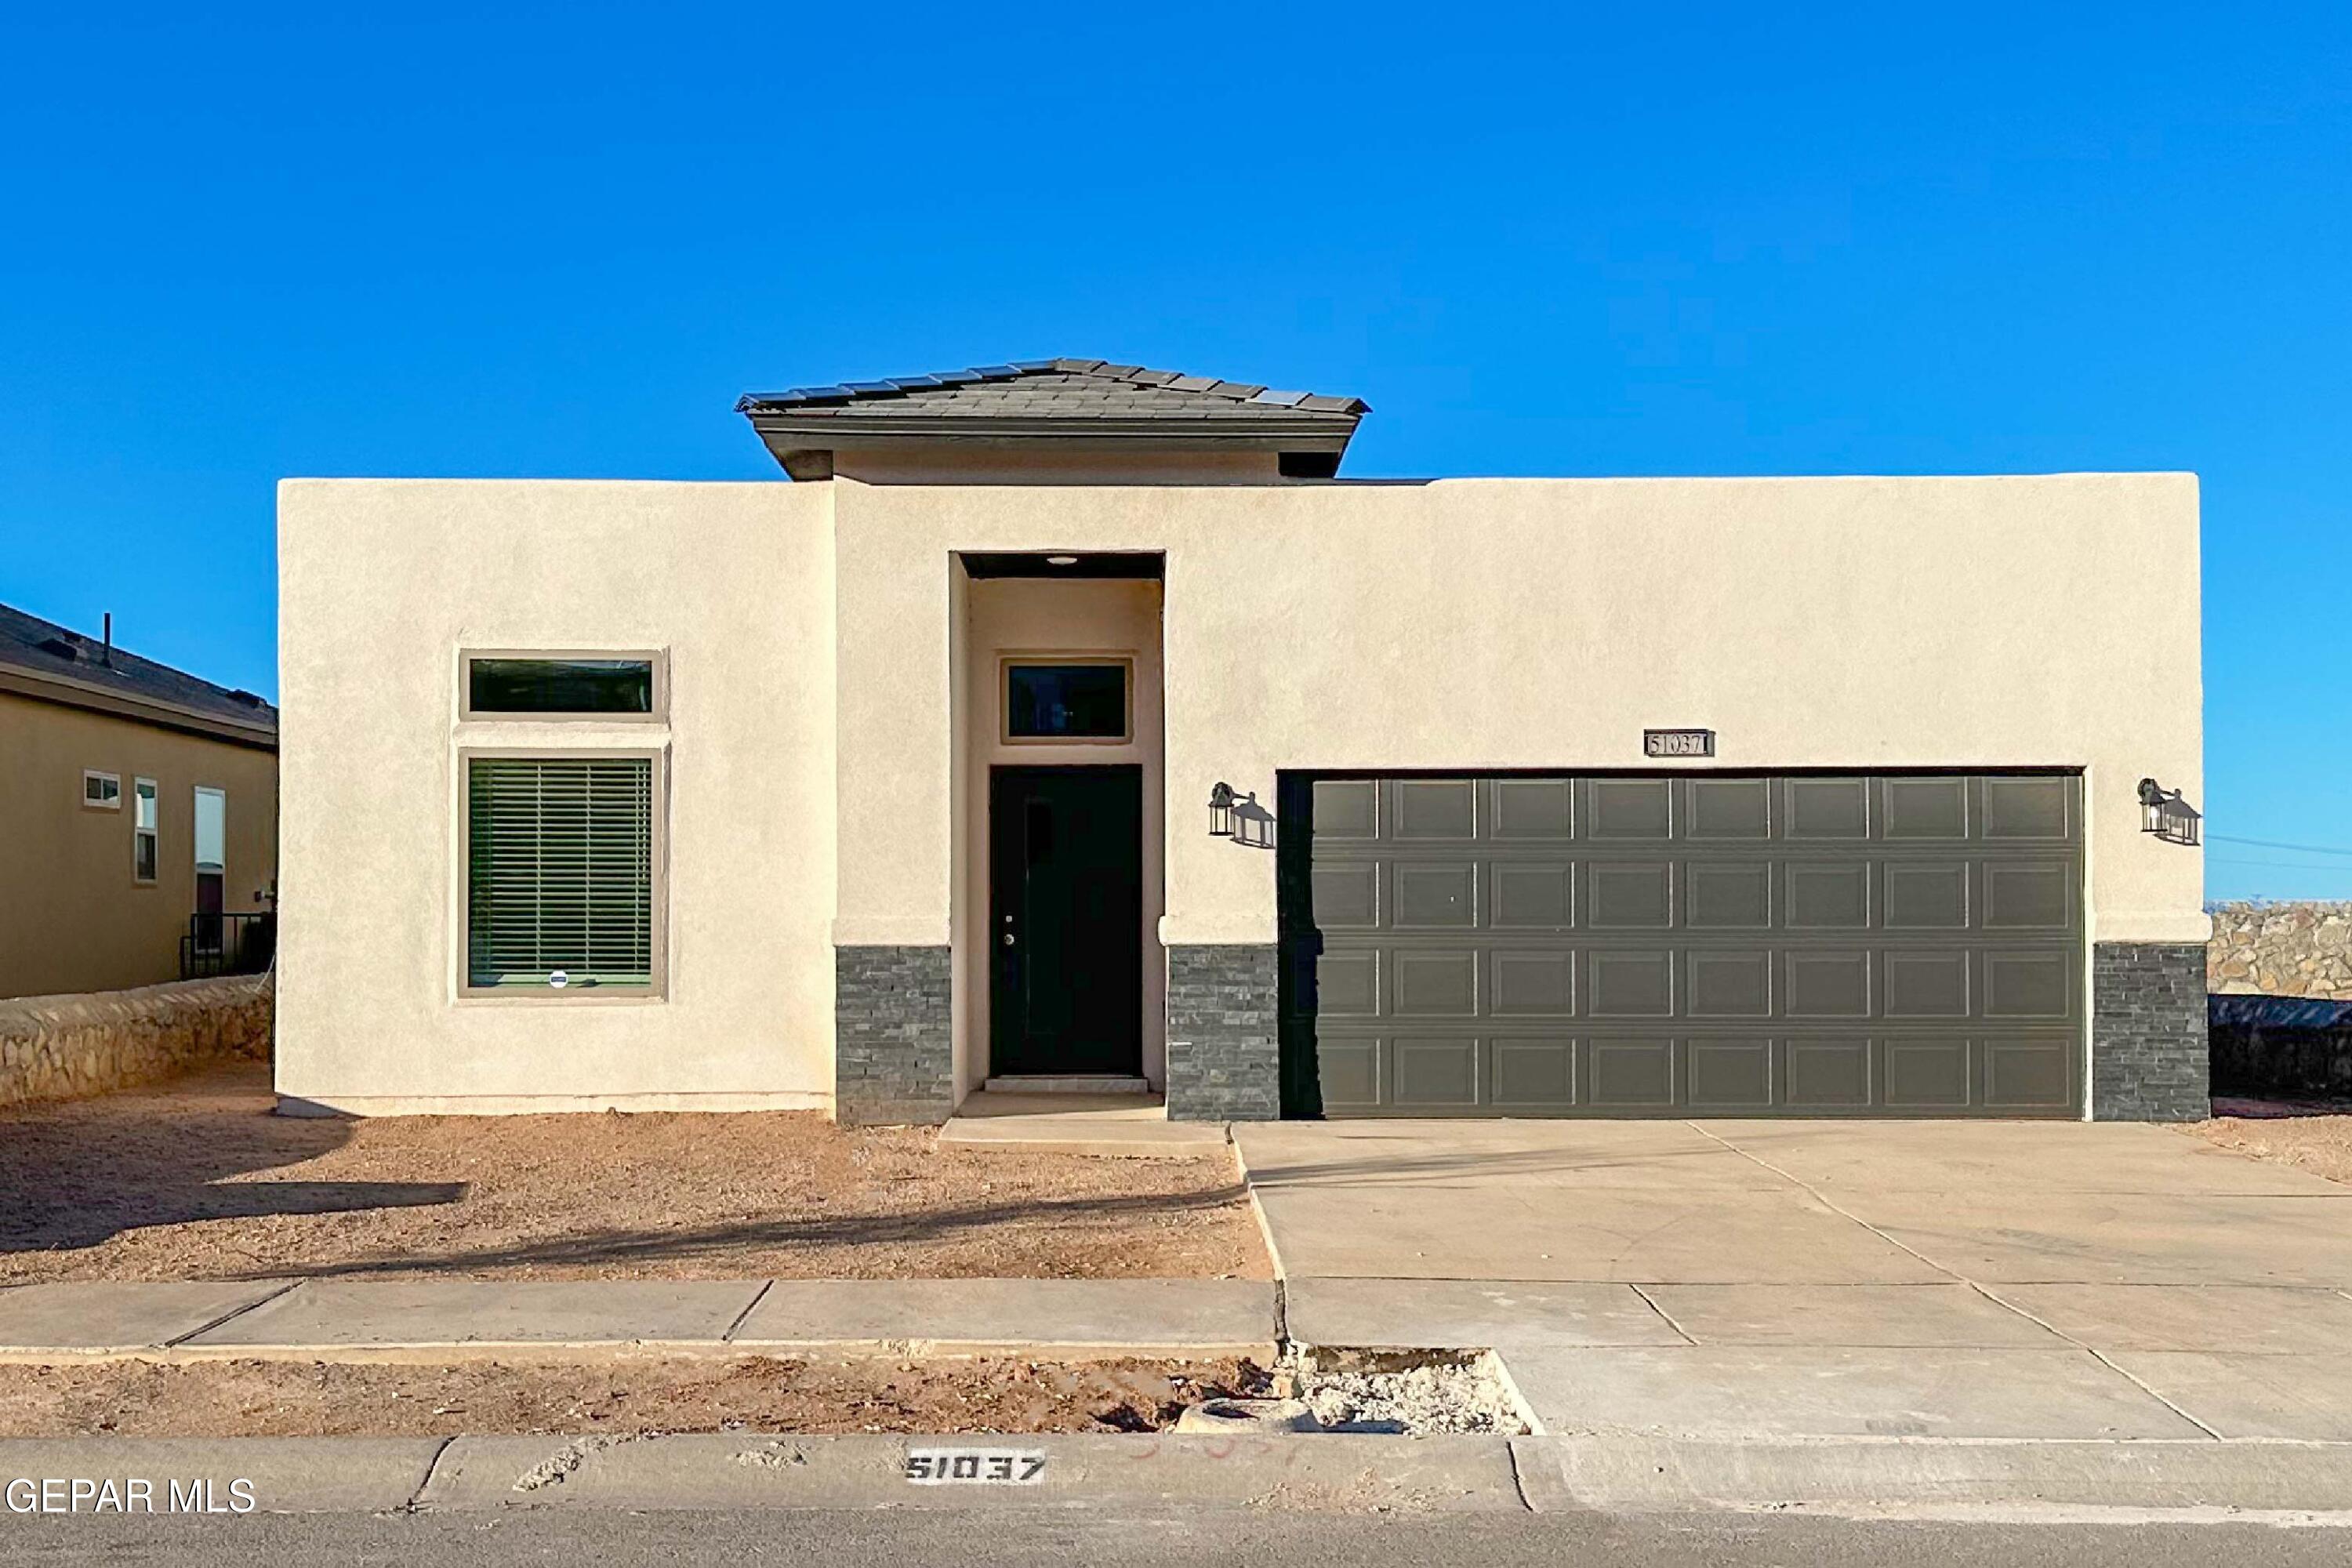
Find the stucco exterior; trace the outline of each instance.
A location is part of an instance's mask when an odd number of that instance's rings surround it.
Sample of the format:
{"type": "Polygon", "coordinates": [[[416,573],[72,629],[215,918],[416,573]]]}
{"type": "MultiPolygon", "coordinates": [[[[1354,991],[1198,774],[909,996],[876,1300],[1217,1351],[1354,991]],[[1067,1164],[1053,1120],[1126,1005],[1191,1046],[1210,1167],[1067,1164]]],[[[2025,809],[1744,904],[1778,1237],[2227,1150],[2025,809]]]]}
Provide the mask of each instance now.
{"type": "Polygon", "coordinates": [[[236,913],[266,910],[277,878],[277,756],[268,750],[13,692],[0,694],[0,998],[96,992],[153,984],[179,978],[180,941],[195,909],[194,789],[217,788],[225,795],[224,909],[236,913]],[[140,778],[155,782],[158,814],[157,877],[142,882],[133,873],[134,790],[140,778]],[[89,769],[117,775],[122,795],[112,810],[83,805],[83,774],[89,769]]]}
{"type": "Polygon", "coordinates": [[[2201,799],[2197,484],[2190,475],[1979,478],[1130,484],[290,481],[281,492],[285,847],[278,1072],[284,1095],[350,1110],[826,1103],[831,1093],[835,950],[955,949],[958,1084],[982,1076],[971,912],[987,882],[974,816],[998,740],[985,711],[997,647],[1134,647],[1155,671],[1156,747],[1135,742],[1158,795],[1146,842],[1161,945],[1264,947],[1276,939],[1275,857],[1206,835],[1204,801],[1219,779],[1272,804],[1278,769],[1641,769],[1645,726],[1714,728],[1719,769],[2079,767],[2088,826],[2087,912],[2094,942],[2201,942],[2201,853],[2142,835],[2132,786],[2146,775],[2201,799]],[[657,747],[667,782],[668,975],[659,1001],[459,997],[456,761],[468,745],[619,745],[657,747]],[[660,727],[459,723],[456,671],[464,648],[665,649],[672,705],[660,727]],[[1138,584],[1118,625],[1095,625],[1111,584],[968,582],[959,552],[1160,552],[1154,643],[1138,584]]]}

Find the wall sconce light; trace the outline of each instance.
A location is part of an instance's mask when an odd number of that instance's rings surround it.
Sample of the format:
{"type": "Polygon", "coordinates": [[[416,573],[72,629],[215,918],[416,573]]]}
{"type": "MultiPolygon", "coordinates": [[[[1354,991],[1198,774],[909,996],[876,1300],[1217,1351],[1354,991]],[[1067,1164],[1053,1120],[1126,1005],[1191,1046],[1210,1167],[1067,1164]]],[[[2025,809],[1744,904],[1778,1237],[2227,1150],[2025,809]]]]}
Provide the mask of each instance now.
{"type": "Polygon", "coordinates": [[[1210,822],[1210,836],[1219,837],[1234,837],[1235,795],[1229,784],[1220,781],[1214,784],[1209,802],[1210,822]]]}
{"type": "Polygon", "coordinates": [[[1272,848],[1275,816],[1258,804],[1255,792],[1237,794],[1229,784],[1220,781],[1213,788],[1209,803],[1211,837],[1232,839],[1244,847],[1272,848]]]}
{"type": "Polygon", "coordinates": [[[2186,802],[2180,790],[2165,791],[2153,778],[2142,778],[2137,791],[2143,813],[2143,832],[2154,835],[2162,841],[2189,846],[2201,844],[2201,815],[2186,802]]]}

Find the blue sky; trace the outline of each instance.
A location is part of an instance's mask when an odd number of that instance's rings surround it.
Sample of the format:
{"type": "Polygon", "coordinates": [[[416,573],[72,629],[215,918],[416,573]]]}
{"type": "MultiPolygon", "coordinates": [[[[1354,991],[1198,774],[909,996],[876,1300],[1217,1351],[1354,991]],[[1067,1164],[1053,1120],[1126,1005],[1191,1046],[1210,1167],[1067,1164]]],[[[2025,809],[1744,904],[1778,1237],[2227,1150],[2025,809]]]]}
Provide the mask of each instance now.
{"type": "Polygon", "coordinates": [[[0,38],[0,599],[85,628],[111,609],[125,645],[230,684],[275,692],[271,485],[284,474],[769,477],[775,469],[728,406],[740,390],[1054,353],[1097,354],[1367,397],[1350,474],[1674,474],[2194,468],[2204,479],[2210,893],[2352,897],[2352,858],[2224,839],[2352,847],[2352,700],[2344,626],[2352,566],[2352,16],[2343,5],[2066,7],[1127,7],[860,6],[230,7],[216,14],[132,4],[12,13],[0,38]]]}

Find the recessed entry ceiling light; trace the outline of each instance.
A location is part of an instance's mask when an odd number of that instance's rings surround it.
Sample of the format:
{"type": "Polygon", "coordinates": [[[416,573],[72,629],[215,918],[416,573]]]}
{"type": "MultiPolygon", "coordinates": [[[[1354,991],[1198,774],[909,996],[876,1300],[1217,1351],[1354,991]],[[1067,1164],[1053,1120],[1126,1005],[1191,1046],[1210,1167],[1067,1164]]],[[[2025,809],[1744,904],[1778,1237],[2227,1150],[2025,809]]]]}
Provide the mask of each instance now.
{"type": "Polygon", "coordinates": [[[1053,554],[1045,557],[1047,563],[1058,567],[1066,567],[1076,564],[1079,557],[1070,554],[1053,554]]]}

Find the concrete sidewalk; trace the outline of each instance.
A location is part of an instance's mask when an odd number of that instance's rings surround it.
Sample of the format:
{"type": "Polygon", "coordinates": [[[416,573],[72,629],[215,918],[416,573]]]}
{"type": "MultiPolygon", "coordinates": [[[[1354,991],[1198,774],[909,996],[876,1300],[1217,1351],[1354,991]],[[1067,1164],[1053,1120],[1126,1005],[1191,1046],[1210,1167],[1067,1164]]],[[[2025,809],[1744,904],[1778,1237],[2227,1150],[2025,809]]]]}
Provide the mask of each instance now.
{"type": "Polygon", "coordinates": [[[1276,1291],[1268,1282],[1239,1280],[749,1280],[745,1281],[330,1279],[241,1283],[42,1283],[0,1290],[0,1361],[36,1362],[132,1356],[173,1360],[250,1357],[311,1360],[444,1359],[452,1354],[658,1352],[688,1354],[968,1355],[1005,1352],[1063,1359],[1250,1356],[1271,1361],[1276,1338],[1276,1291]]]}

